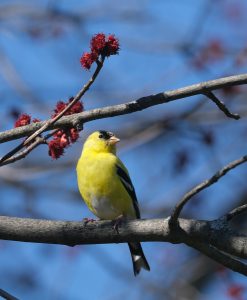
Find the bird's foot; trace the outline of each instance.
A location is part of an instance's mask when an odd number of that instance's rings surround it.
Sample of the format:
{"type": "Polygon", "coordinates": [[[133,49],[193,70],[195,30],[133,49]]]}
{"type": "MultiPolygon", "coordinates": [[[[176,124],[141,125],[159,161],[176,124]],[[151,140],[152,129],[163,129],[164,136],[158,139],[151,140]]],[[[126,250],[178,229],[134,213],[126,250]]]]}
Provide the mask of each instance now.
{"type": "Polygon", "coordinates": [[[96,220],[92,218],[83,218],[83,220],[82,220],[85,226],[86,225],[89,223],[91,223],[96,222],[96,220]]]}
{"type": "Polygon", "coordinates": [[[122,224],[125,219],[126,218],[122,215],[118,216],[115,220],[112,221],[113,225],[113,229],[119,234],[119,230],[118,230],[120,225],[122,224]]]}

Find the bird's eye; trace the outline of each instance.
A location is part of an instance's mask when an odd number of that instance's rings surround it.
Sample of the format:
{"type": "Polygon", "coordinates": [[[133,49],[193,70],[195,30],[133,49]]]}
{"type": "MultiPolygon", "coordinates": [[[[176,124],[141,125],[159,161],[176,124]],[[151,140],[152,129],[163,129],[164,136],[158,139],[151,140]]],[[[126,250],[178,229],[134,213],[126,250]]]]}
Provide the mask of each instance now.
{"type": "Polygon", "coordinates": [[[99,137],[100,139],[104,137],[103,136],[102,134],[99,134],[99,137]]]}

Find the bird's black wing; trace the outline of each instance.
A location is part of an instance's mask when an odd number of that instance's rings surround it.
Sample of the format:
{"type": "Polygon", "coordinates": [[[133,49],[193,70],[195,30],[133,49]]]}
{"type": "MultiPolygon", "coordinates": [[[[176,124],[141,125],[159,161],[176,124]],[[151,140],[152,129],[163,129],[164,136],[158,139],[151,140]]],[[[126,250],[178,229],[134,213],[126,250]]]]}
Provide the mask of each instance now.
{"type": "Polygon", "coordinates": [[[121,181],[125,188],[132,200],[133,205],[136,213],[136,216],[139,220],[140,218],[140,213],[137,199],[134,187],[130,178],[128,174],[121,166],[117,165],[117,173],[121,181]]]}

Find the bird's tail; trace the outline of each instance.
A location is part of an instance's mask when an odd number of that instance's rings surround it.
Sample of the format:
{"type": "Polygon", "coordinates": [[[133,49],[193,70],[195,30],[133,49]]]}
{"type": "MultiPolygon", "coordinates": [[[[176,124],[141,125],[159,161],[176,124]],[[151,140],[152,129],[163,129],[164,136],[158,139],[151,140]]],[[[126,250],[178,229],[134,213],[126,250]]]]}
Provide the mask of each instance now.
{"type": "Polygon", "coordinates": [[[144,254],[140,243],[128,243],[128,244],[131,254],[133,265],[134,276],[138,275],[141,269],[142,268],[146,270],[150,271],[150,267],[146,259],[144,254]]]}

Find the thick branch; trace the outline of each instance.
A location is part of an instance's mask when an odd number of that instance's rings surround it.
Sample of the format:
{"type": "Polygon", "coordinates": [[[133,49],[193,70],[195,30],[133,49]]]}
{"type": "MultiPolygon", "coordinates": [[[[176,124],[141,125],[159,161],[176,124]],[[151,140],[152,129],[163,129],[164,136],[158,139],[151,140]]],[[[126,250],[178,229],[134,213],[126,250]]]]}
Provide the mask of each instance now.
{"type": "MultiPolygon", "coordinates": [[[[209,91],[215,90],[226,87],[244,84],[247,84],[247,74],[242,74],[218,79],[200,83],[181,88],[160,93],[140,98],[137,100],[118,105],[105,107],[91,110],[69,116],[64,116],[54,124],[50,125],[46,130],[68,126],[76,126],[94,120],[128,114],[142,110],[152,106],[200,94],[204,94],[209,91]]],[[[5,131],[0,133],[0,143],[20,138],[31,134],[39,129],[48,121],[44,121],[5,131]]]]}
{"type": "MultiPolygon", "coordinates": [[[[0,239],[27,242],[60,244],[72,246],[82,244],[125,243],[124,242],[138,241],[142,242],[151,241],[159,241],[175,243],[184,243],[200,251],[199,247],[203,247],[205,253],[219,262],[230,268],[228,259],[228,265],[224,264],[224,260],[220,254],[222,261],[217,260],[213,255],[214,251],[208,250],[210,245],[218,248],[221,250],[242,258],[247,258],[247,237],[234,233],[227,226],[228,222],[221,220],[213,221],[213,222],[179,219],[181,226],[171,230],[169,226],[169,219],[139,220],[131,220],[119,226],[119,235],[114,229],[111,221],[97,221],[86,224],[83,222],[57,221],[17,218],[0,216],[0,239]]],[[[247,268],[243,270],[242,263],[240,269],[236,270],[235,262],[232,270],[238,271],[243,274],[247,275],[247,268]]]]}

